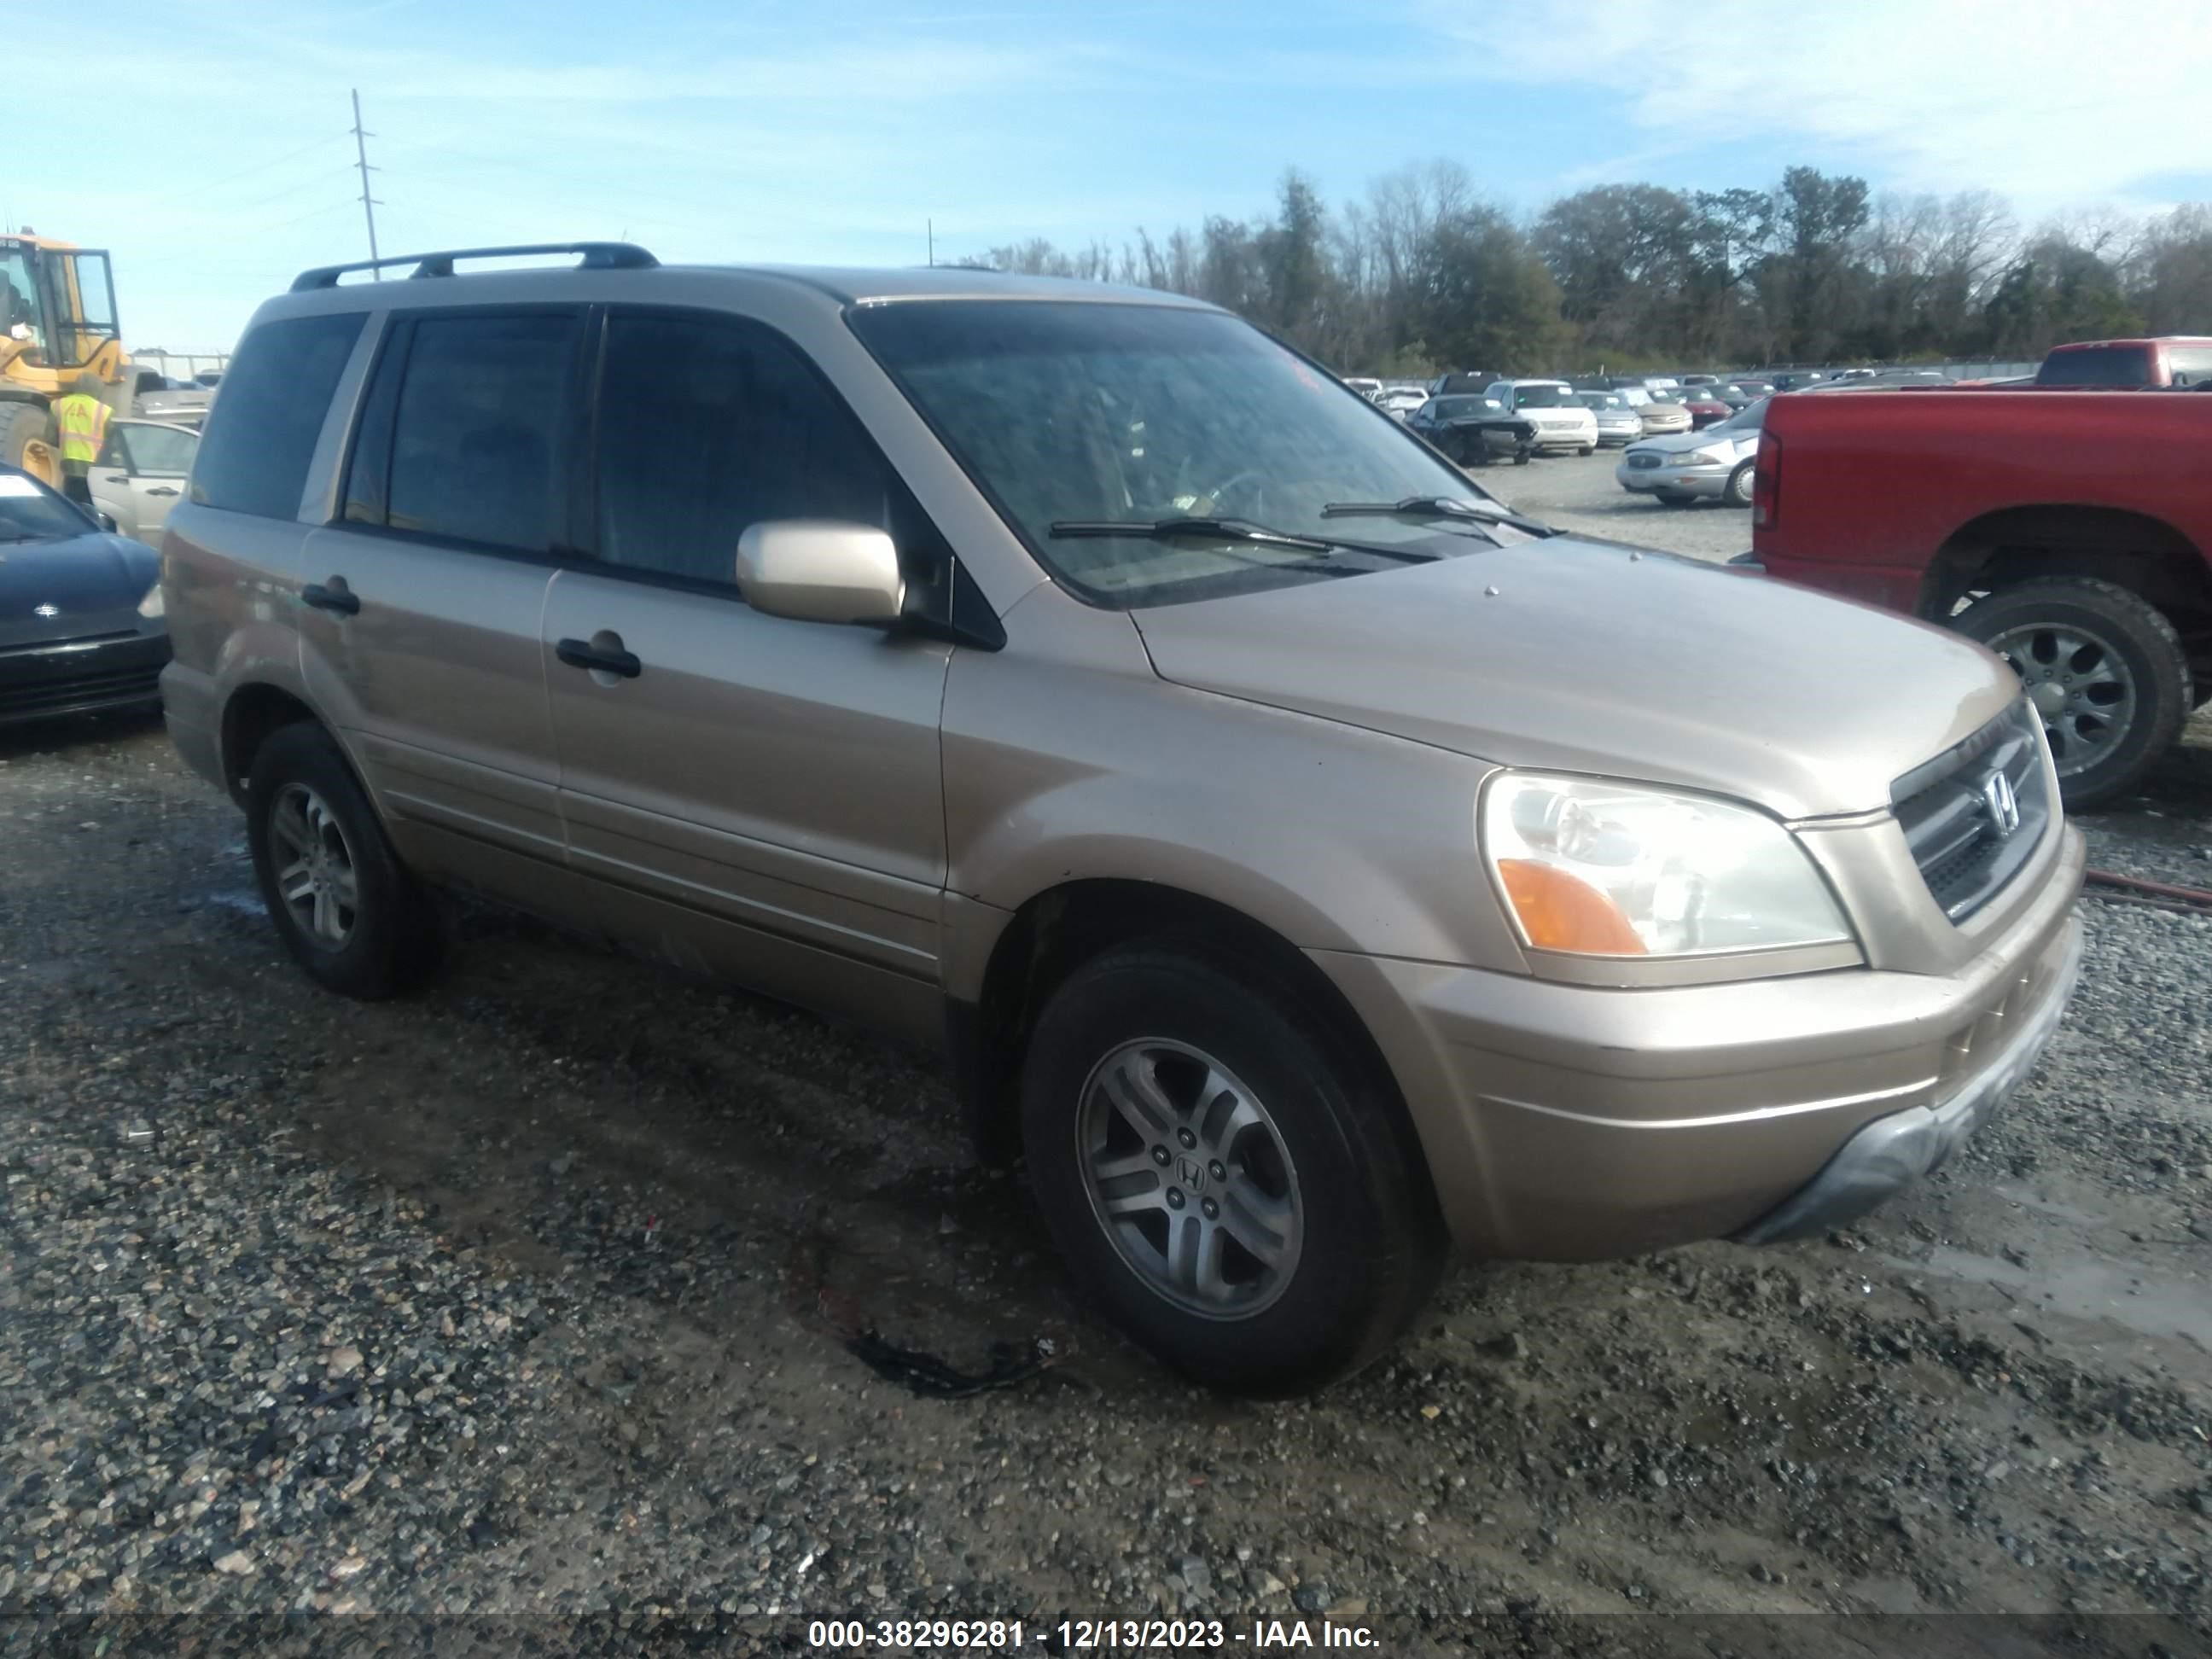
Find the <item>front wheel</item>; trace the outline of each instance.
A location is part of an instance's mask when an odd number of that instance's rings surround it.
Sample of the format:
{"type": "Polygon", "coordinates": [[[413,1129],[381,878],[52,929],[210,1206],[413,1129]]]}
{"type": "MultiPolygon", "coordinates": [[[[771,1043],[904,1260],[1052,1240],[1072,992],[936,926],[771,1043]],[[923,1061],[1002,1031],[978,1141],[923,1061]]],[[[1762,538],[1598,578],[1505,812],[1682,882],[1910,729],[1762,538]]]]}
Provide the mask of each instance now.
{"type": "Polygon", "coordinates": [[[2134,592],[2110,582],[2087,578],[2040,578],[1994,592],[1960,613],[1952,625],[1997,653],[2019,674],[2045,727],[2064,803],[2071,810],[2106,804],[2133,788],[2176,739],[2192,703],[2191,675],[2179,635],[2165,616],[2134,592]]]}
{"type": "Polygon", "coordinates": [[[1660,490],[1654,492],[1654,499],[1662,505],[1668,507],[1686,507],[1693,504],[1695,497],[1678,491],[1660,490]]]}
{"type": "Polygon", "coordinates": [[[1425,1302],[1443,1263],[1443,1237],[1428,1182],[1400,1108],[1323,1036],[1328,1027],[1290,995],[1255,987],[1198,957],[1158,945],[1119,949],[1077,969],[1048,1001],[1031,1036],[1022,1078],[1022,1134],[1031,1180],[1051,1231],[1075,1279],[1126,1332],[1170,1365],[1212,1387],[1266,1396],[1303,1393],[1350,1373],[1382,1352],[1425,1302]]]}
{"type": "Polygon", "coordinates": [[[1580,446],[1577,452],[1579,455],[1585,457],[1592,455],[1596,448],[1595,445],[1580,446]]]}
{"type": "Polygon", "coordinates": [[[1736,467],[1730,474],[1724,489],[1723,500],[1728,506],[1747,508],[1752,505],[1754,486],[1754,463],[1747,461],[1736,467]]]}

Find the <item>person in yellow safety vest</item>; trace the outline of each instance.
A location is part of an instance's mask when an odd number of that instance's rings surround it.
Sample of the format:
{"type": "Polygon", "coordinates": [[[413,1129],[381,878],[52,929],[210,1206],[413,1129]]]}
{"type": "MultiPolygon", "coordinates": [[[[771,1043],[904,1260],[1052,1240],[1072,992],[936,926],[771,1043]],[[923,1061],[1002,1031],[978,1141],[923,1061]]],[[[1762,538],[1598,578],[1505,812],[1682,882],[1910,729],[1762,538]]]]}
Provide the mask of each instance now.
{"type": "Polygon", "coordinates": [[[58,433],[64,470],[64,492],[71,499],[89,508],[93,503],[87,475],[103,447],[110,410],[100,396],[102,382],[90,372],[77,376],[70,394],[56,400],[52,407],[58,433]]]}

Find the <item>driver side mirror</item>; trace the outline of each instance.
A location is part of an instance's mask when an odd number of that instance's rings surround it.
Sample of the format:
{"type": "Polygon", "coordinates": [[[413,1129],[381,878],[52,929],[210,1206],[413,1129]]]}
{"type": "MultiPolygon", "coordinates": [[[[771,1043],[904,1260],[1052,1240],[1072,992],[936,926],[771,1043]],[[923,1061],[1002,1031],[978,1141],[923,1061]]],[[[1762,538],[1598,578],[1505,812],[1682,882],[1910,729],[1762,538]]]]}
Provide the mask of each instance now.
{"type": "Polygon", "coordinates": [[[787,520],[757,522],[742,532],[736,557],[735,579],[748,605],[765,614],[798,620],[846,624],[884,624],[897,621],[903,612],[906,586],[895,543],[888,533],[873,526],[834,520],[787,520]]]}
{"type": "Polygon", "coordinates": [[[95,512],[94,515],[101,529],[108,533],[118,533],[118,522],[113,516],[104,512],[95,512]]]}

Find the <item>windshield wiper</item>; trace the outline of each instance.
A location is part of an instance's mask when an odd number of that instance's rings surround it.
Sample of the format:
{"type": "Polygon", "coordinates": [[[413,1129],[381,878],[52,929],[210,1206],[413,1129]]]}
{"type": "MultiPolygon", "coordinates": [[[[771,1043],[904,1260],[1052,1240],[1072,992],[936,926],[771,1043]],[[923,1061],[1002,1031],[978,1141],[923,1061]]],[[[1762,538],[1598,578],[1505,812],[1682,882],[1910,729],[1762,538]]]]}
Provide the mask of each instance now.
{"type": "Polygon", "coordinates": [[[1335,502],[1324,505],[1322,516],[1395,516],[1409,518],[1459,520],[1506,526],[1535,537],[1549,537],[1564,533],[1552,526],[1513,513],[1491,510],[1457,498],[1417,495],[1392,502],[1335,502]]]}
{"type": "Polygon", "coordinates": [[[1127,537],[1155,539],[1195,538],[1280,548],[1285,550],[1321,556],[1347,550],[1404,562],[1431,562],[1442,556],[1435,553],[1364,542],[1310,537],[1273,530],[1238,519],[1204,516],[1185,516],[1156,520],[1054,521],[1048,532],[1054,538],[1127,537]]]}

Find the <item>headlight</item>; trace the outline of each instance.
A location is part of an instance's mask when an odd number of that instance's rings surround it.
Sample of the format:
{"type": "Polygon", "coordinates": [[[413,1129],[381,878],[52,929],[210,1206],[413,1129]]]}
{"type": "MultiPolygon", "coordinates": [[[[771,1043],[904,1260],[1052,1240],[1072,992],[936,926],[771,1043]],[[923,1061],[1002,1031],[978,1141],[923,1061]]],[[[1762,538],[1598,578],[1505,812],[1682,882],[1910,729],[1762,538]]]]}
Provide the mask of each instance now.
{"type": "Polygon", "coordinates": [[[1685,458],[1688,464],[1717,465],[1726,465],[1730,458],[1726,453],[1711,449],[1700,449],[1693,452],[1685,458]]]}
{"type": "Polygon", "coordinates": [[[158,580],[149,590],[137,606],[137,614],[147,619],[162,618],[165,615],[163,590],[158,580]]]}
{"type": "Polygon", "coordinates": [[[1853,938],[1846,919],[1810,858],[1779,823],[1753,809],[1709,798],[1590,778],[1507,771],[1494,775],[1483,793],[1479,813],[1480,847],[1524,941],[1533,948],[1599,956],[1676,956],[1845,942],[1853,938]]]}

